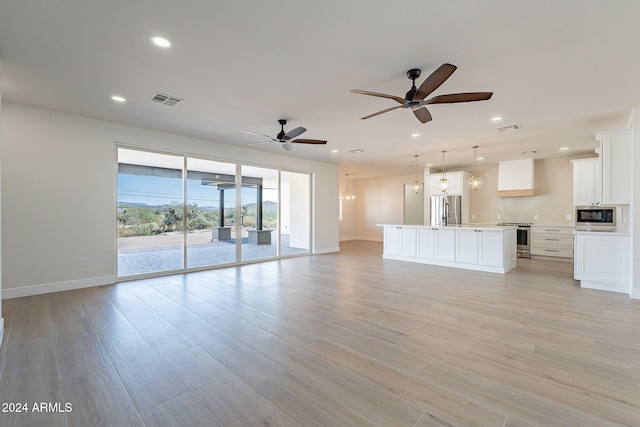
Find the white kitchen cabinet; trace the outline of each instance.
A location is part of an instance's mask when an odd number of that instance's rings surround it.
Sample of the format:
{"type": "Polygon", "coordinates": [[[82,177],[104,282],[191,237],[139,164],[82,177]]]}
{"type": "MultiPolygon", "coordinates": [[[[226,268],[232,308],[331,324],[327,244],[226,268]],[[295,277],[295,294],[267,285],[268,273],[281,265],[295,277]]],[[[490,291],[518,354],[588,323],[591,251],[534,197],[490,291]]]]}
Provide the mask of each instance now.
{"type": "Polygon", "coordinates": [[[573,206],[584,206],[597,205],[602,203],[602,186],[601,159],[598,157],[579,159],[570,160],[573,166],[573,206]]]}
{"type": "Polygon", "coordinates": [[[492,267],[502,265],[504,261],[504,256],[503,233],[499,231],[476,229],[468,228],[470,229],[460,229],[456,230],[457,236],[456,249],[456,261],[460,263],[473,264],[492,267]]]}
{"type": "Polygon", "coordinates": [[[575,232],[575,251],[574,278],[580,281],[581,287],[630,294],[631,290],[631,239],[630,234],[620,233],[595,232],[575,232]]]}
{"type": "Polygon", "coordinates": [[[596,134],[597,138],[600,142],[602,175],[602,203],[607,205],[612,204],[631,204],[632,196],[632,181],[630,178],[632,174],[632,129],[621,129],[613,131],[601,132],[596,134]]]}
{"type": "Polygon", "coordinates": [[[407,257],[416,257],[416,227],[396,226],[384,228],[384,252],[391,255],[407,257]]]}
{"type": "Polygon", "coordinates": [[[417,256],[418,258],[438,260],[449,261],[455,261],[455,252],[456,230],[453,228],[448,229],[444,228],[428,227],[418,228],[418,239],[417,256]]]}
{"type": "Polygon", "coordinates": [[[456,227],[439,226],[435,227],[427,226],[411,226],[388,224],[377,224],[384,227],[383,258],[387,259],[474,270],[504,274],[516,266],[516,227],[481,226],[475,227],[460,226],[456,227]]]}

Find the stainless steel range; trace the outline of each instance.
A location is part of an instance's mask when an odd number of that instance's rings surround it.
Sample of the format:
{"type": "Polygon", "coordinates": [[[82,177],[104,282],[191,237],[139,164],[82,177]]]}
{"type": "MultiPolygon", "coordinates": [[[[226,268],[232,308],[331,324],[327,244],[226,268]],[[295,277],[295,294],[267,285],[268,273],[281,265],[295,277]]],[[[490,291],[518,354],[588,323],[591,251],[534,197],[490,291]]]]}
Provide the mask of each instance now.
{"type": "Polygon", "coordinates": [[[532,223],[524,223],[507,222],[496,224],[499,226],[513,226],[517,227],[517,258],[531,258],[530,249],[530,237],[531,227],[532,223]]]}

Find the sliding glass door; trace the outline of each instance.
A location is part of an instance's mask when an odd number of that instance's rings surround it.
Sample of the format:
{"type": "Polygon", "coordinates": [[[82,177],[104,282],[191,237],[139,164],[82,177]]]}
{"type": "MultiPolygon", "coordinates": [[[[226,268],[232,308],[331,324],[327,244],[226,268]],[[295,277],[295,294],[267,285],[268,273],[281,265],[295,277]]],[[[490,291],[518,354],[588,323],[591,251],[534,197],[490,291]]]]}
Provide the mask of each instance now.
{"type": "Polygon", "coordinates": [[[190,157],[184,155],[153,152],[121,147],[118,151],[117,236],[117,277],[127,277],[222,266],[311,252],[311,175],[268,168],[190,157]],[[241,172],[238,178],[236,170],[241,172]]]}
{"type": "Polygon", "coordinates": [[[242,236],[242,261],[253,261],[262,259],[278,257],[278,170],[242,165],[242,209],[241,214],[242,236]]]}
{"type": "Polygon", "coordinates": [[[186,262],[187,268],[199,268],[232,263],[236,262],[236,251],[235,247],[236,231],[235,223],[236,213],[236,207],[235,164],[188,157],[187,162],[187,178],[186,182],[187,210],[187,245],[186,262]]]}
{"type": "Polygon", "coordinates": [[[183,156],[172,155],[120,148],[118,152],[118,205],[117,270],[120,277],[139,275],[183,269],[184,228],[183,213],[183,156]]]}

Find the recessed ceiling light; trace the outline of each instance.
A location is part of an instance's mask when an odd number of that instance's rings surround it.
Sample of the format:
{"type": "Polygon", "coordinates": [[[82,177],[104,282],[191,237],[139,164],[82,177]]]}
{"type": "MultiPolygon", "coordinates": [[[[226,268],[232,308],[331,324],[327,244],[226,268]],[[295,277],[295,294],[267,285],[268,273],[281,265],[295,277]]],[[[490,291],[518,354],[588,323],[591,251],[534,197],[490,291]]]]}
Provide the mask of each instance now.
{"type": "Polygon", "coordinates": [[[433,164],[432,163],[428,163],[424,166],[429,167],[433,166],[433,164]]]}
{"type": "Polygon", "coordinates": [[[477,160],[480,161],[484,160],[484,157],[477,157],[477,160]]]}
{"type": "Polygon", "coordinates": [[[334,149],[335,150],[331,150],[331,153],[335,154],[338,153],[338,150],[334,149]]]}
{"type": "Polygon", "coordinates": [[[562,151],[568,151],[569,149],[569,147],[565,147],[567,146],[564,147],[560,147],[559,150],[562,151]]]}
{"type": "Polygon", "coordinates": [[[410,135],[414,138],[417,138],[421,136],[421,134],[416,132],[417,133],[413,133],[410,135]]]}
{"type": "Polygon", "coordinates": [[[362,149],[352,149],[354,150],[349,150],[349,152],[359,154],[359,153],[363,153],[365,151],[362,149]]]}
{"type": "Polygon", "coordinates": [[[501,116],[495,116],[491,118],[491,121],[495,122],[499,122],[499,121],[503,120],[503,117],[501,116]]]}
{"type": "Polygon", "coordinates": [[[126,101],[126,99],[124,97],[116,95],[114,95],[111,97],[112,101],[119,103],[125,103],[126,101]]]}
{"type": "Polygon", "coordinates": [[[155,36],[151,37],[152,44],[153,43],[157,46],[164,48],[168,48],[171,47],[171,43],[168,39],[158,36],[155,36]]]}

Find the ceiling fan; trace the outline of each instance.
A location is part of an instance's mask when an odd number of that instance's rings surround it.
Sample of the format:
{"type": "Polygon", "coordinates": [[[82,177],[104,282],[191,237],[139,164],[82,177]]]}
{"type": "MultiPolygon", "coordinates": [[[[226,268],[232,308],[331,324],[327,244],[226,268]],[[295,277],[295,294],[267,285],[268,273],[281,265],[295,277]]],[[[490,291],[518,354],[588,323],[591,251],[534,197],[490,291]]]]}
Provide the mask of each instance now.
{"type": "Polygon", "coordinates": [[[400,104],[396,106],[362,117],[362,119],[366,119],[400,108],[411,108],[414,114],[420,122],[425,123],[432,120],[432,116],[424,105],[432,104],[451,103],[481,101],[490,99],[493,94],[492,92],[479,92],[448,94],[436,96],[426,100],[424,99],[434,91],[450,77],[457,68],[455,65],[445,63],[436,70],[417,88],[414,81],[420,76],[421,70],[416,68],[407,71],[407,76],[413,83],[411,88],[404,97],[390,95],[374,92],[358,90],[351,90],[351,92],[361,94],[392,99],[400,104]]]}
{"type": "Polygon", "coordinates": [[[328,142],[323,140],[296,138],[307,130],[305,127],[297,127],[285,133],[284,126],[288,121],[284,119],[279,119],[278,122],[281,126],[281,131],[277,134],[275,138],[271,136],[251,131],[243,130],[243,132],[268,138],[272,141],[266,141],[246,144],[249,146],[257,145],[272,142],[279,144],[287,151],[291,151],[293,147],[291,143],[312,144],[325,144],[328,142]]]}

